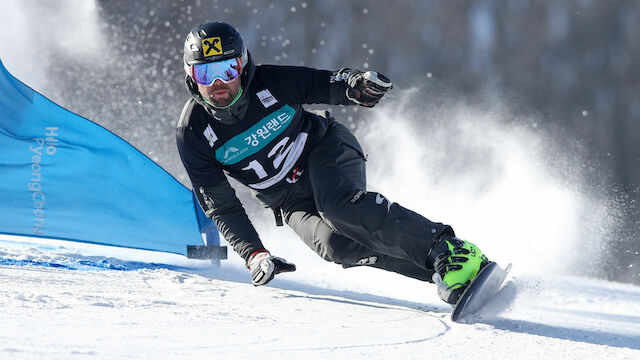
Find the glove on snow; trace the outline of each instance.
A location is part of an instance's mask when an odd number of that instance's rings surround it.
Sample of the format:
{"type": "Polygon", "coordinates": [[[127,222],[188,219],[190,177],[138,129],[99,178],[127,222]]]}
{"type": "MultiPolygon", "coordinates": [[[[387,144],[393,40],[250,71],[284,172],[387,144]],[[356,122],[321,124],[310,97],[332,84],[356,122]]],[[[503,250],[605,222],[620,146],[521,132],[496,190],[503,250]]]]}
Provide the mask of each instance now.
{"type": "Polygon", "coordinates": [[[385,76],[379,73],[373,71],[361,72],[362,71],[344,68],[339,71],[336,78],[341,79],[339,78],[345,79],[349,87],[346,92],[346,95],[348,99],[362,106],[369,107],[373,107],[382,97],[385,93],[393,87],[391,81],[385,76]]]}
{"type": "Polygon", "coordinates": [[[254,286],[259,286],[264,285],[271,281],[274,277],[277,274],[285,272],[292,272],[296,270],[295,264],[289,263],[284,259],[272,256],[267,250],[262,250],[253,254],[249,262],[249,269],[251,270],[252,282],[254,286]]]}

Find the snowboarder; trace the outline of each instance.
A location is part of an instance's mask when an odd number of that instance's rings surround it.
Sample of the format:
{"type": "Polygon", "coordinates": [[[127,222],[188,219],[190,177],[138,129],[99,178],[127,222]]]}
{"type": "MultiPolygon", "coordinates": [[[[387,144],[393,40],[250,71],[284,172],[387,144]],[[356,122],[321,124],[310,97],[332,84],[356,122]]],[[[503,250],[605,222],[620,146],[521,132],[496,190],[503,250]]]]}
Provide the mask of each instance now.
{"type": "Polygon", "coordinates": [[[190,31],[184,43],[184,63],[186,85],[192,96],[184,106],[177,128],[177,142],[180,156],[192,183],[193,190],[206,214],[213,219],[226,240],[245,261],[255,286],[267,284],[276,274],[295,270],[295,265],[272,255],[266,249],[226,177],[230,176],[251,189],[258,200],[273,210],[278,224],[287,223],[306,244],[325,260],[340,264],[344,267],[370,266],[438,284],[438,294],[446,302],[454,304],[464,289],[488,261],[475,245],[457,238],[450,226],[432,221],[387,199],[383,195],[366,190],[365,155],[356,138],[327,112],[320,114],[305,111],[301,104],[357,105],[372,108],[393,85],[388,78],[379,73],[344,68],[335,72],[294,66],[255,65],[237,30],[226,23],[214,22],[197,26],[190,31]]]}

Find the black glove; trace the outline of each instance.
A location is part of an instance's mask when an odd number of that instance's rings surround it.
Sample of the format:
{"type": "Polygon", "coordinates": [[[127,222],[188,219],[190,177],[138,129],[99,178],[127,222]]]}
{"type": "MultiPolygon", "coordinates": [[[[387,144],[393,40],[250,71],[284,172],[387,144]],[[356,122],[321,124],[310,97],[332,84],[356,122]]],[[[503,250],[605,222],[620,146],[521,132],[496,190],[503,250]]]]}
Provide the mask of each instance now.
{"type": "Polygon", "coordinates": [[[382,97],[385,93],[393,87],[391,81],[385,76],[379,73],[372,71],[363,72],[358,70],[346,69],[341,69],[336,76],[337,79],[344,78],[349,86],[346,92],[346,95],[348,99],[362,106],[369,107],[373,107],[382,97]]]}
{"type": "Polygon", "coordinates": [[[249,269],[251,270],[252,282],[254,286],[259,286],[264,285],[271,281],[274,277],[277,274],[285,272],[292,272],[296,270],[295,264],[289,263],[284,259],[272,256],[267,250],[262,250],[253,254],[249,261],[249,269]]]}

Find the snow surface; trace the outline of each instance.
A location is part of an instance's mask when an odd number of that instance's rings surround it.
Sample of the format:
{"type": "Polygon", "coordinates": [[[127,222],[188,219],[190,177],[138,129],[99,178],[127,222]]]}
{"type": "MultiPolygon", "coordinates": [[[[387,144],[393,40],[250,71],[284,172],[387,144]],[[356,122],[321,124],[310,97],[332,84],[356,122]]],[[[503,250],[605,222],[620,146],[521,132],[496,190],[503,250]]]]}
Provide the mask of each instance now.
{"type": "Polygon", "coordinates": [[[452,323],[449,317],[450,309],[436,297],[433,285],[366,268],[343,270],[336,266],[319,267],[312,277],[304,265],[299,272],[278,276],[269,286],[256,288],[250,284],[248,273],[237,260],[225,261],[220,269],[213,269],[207,261],[188,260],[177,255],[28,239],[2,236],[0,240],[0,305],[2,312],[0,323],[0,359],[134,358],[138,359],[215,358],[245,358],[312,359],[377,358],[418,359],[430,358],[487,359],[522,358],[587,358],[640,359],[640,287],[584,278],[561,276],[550,279],[521,274],[516,269],[501,293],[472,325],[452,323]],[[98,256],[110,252],[116,257],[98,256]]]}

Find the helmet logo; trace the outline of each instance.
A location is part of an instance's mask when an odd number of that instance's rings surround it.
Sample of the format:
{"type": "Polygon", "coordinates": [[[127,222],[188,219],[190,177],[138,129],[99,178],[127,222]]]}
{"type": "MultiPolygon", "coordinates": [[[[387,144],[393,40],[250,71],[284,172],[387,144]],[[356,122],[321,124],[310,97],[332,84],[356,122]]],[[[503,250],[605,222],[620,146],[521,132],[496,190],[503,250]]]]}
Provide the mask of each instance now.
{"type": "Polygon", "coordinates": [[[210,37],[202,40],[202,44],[203,52],[205,57],[216,55],[220,55],[224,52],[222,50],[221,37],[210,37]]]}

